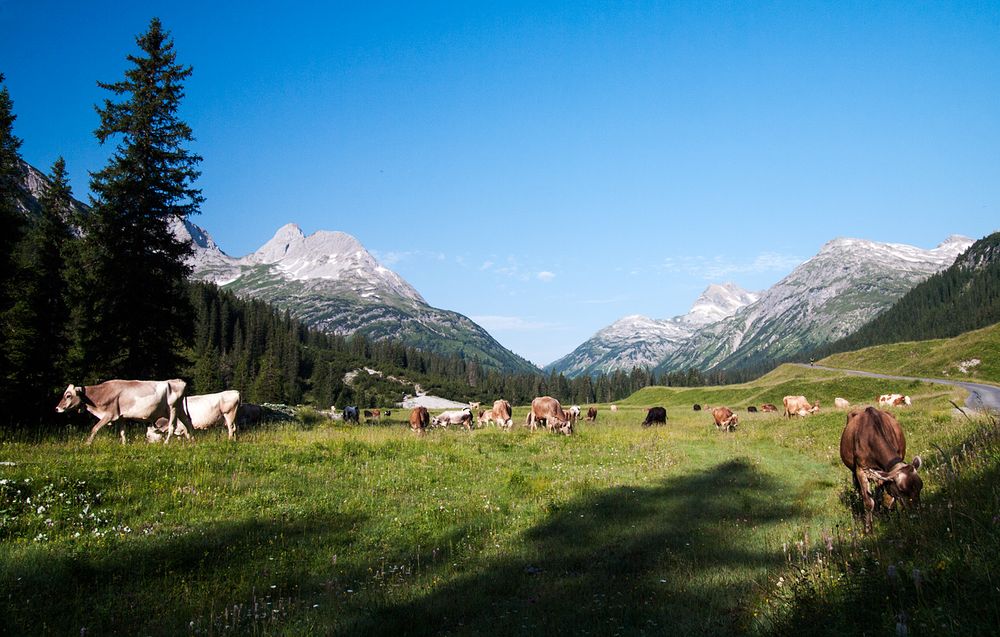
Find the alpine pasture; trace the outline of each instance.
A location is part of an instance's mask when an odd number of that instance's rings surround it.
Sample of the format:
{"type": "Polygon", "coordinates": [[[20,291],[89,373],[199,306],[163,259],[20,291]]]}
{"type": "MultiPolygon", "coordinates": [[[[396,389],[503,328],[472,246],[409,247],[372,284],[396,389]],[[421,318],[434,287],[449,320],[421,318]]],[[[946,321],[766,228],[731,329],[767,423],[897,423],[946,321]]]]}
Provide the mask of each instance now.
{"type": "MultiPolygon", "coordinates": [[[[786,365],[753,383],[711,388],[646,388],[611,410],[600,404],[597,423],[578,422],[573,436],[526,431],[524,404],[515,408],[515,430],[437,428],[420,437],[410,432],[402,410],[378,426],[346,425],[307,413],[298,421],[243,432],[234,444],[220,428],[198,435],[194,444],[146,445],[137,426],[124,448],[111,433],[85,448],[80,430],[45,435],[5,434],[0,447],[0,584],[9,634],[442,634],[446,635],[627,634],[801,634],[802,623],[824,618],[809,634],[831,632],[862,615],[874,634],[891,634],[899,622],[932,635],[949,608],[964,602],[962,561],[972,554],[993,565],[998,546],[997,522],[981,519],[998,508],[996,486],[975,504],[960,480],[982,482],[983,472],[995,472],[996,461],[975,460],[999,449],[988,422],[956,414],[949,401],[962,399],[959,390],[907,382],[915,406],[899,412],[908,440],[907,458],[921,453],[927,461],[923,510],[877,516],[874,534],[863,535],[848,471],[841,465],[837,447],[847,413],[832,408],[836,395],[865,406],[886,389],[886,381],[786,365]],[[746,411],[747,405],[778,404],[786,394],[803,394],[822,403],[821,412],[801,419],[746,411]],[[709,412],[691,410],[693,404],[730,407],[740,415],[738,430],[718,433],[709,412]],[[667,424],[641,428],[647,406],[666,406],[667,424]],[[973,548],[945,552],[939,544],[960,531],[973,548]],[[922,537],[918,529],[944,519],[949,531],[933,526],[939,537],[922,537]],[[983,453],[959,456],[965,442],[983,453]]],[[[998,617],[997,593],[985,587],[971,603],[979,610],[950,632],[987,633],[998,617]]]]}

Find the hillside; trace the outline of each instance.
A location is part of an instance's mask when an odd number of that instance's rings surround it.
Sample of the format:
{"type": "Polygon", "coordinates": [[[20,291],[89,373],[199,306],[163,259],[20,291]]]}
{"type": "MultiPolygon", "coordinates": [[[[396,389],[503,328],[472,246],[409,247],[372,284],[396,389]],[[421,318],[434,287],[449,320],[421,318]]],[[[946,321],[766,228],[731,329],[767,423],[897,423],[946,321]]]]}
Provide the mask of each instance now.
{"type": "Polygon", "coordinates": [[[840,368],[910,376],[945,378],[951,380],[968,380],[1000,384],[1000,322],[988,327],[968,332],[952,338],[904,342],[874,346],[855,351],[831,355],[818,361],[819,365],[840,368]]]}
{"type": "Polygon", "coordinates": [[[847,337],[815,350],[812,357],[819,358],[833,353],[850,351],[874,345],[906,341],[914,341],[955,336],[964,332],[988,326],[1000,321],[1000,231],[977,241],[961,254],[951,266],[915,286],[888,309],[847,337]]]}

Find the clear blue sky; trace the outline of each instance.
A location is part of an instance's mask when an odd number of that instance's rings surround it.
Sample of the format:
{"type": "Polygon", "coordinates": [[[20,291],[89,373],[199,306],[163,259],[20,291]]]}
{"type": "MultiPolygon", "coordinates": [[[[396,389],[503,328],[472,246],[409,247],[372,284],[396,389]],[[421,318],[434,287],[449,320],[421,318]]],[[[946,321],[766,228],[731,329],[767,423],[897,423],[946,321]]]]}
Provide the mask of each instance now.
{"type": "Polygon", "coordinates": [[[1000,2],[560,3],[426,3],[0,2],[0,65],[15,106],[24,159],[45,171],[63,154],[78,197],[87,196],[87,172],[101,168],[108,153],[91,135],[98,123],[93,107],[107,96],[95,82],[120,80],[137,36],[157,15],[174,37],[179,62],[194,66],[181,116],[193,126],[202,163],[203,214],[195,219],[234,257],[252,252],[286,222],[298,222],[307,233],[320,229],[348,231],[415,286],[431,304],[471,315],[508,347],[541,365],[561,356],[617,317],[637,313],[662,318],[684,313],[706,284],[730,280],[751,290],[769,287],[833,237],[846,236],[932,247],[954,232],[979,239],[1000,225],[1000,2]]]}

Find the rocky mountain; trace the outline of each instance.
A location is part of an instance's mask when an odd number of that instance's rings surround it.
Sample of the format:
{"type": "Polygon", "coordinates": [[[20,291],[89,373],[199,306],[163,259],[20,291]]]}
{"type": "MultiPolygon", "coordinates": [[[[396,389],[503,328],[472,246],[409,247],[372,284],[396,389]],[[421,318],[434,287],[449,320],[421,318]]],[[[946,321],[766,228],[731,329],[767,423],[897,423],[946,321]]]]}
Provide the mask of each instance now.
{"type": "Polygon", "coordinates": [[[757,300],[758,295],[747,291],[731,283],[710,285],[695,302],[687,314],[669,319],[658,320],[639,315],[627,316],[602,329],[572,352],[547,366],[546,370],[561,372],[571,377],[583,374],[595,374],[640,367],[653,368],[684,343],[700,328],[731,315],[739,309],[757,300]]]}
{"type": "Polygon", "coordinates": [[[361,333],[372,339],[394,338],[414,347],[443,354],[459,353],[480,359],[487,366],[507,371],[538,371],[531,363],[507,350],[478,325],[461,314],[431,307],[414,288],[394,272],[383,266],[352,236],[341,232],[318,231],[306,237],[296,224],[286,224],[258,250],[241,258],[227,256],[203,229],[185,220],[174,225],[174,234],[191,239],[194,252],[191,261],[194,278],[211,281],[240,295],[265,300],[287,310],[308,324],[328,332],[345,335],[361,333]]]}
{"type": "Polygon", "coordinates": [[[907,245],[843,238],[827,242],[817,254],[761,295],[757,301],[742,308],[729,317],[701,328],[660,362],[657,370],[736,368],[762,361],[784,358],[846,336],[888,308],[917,284],[949,266],[972,244],[972,239],[953,235],[933,249],[927,250],[907,245]]]}

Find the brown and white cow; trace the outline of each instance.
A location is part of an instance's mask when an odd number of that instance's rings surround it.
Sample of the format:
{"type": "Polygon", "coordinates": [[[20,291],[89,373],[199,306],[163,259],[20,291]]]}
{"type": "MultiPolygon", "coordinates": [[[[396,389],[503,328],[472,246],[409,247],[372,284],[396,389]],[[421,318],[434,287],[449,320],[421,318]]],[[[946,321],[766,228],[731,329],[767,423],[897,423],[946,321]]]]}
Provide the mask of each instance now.
{"type": "Polygon", "coordinates": [[[761,404],[760,410],[765,413],[777,413],[778,409],[774,404],[769,403],[761,404]]]}
{"type": "Polygon", "coordinates": [[[897,406],[910,406],[912,402],[909,396],[900,394],[884,394],[879,396],[878,401],[878,407],[897,406]]]}
{"type": "Polygon", "coordinates": [[[597,422],[598,411],[596,407],[589,407],[587,413],[586,420],[590,422],[597,422]]]}
{"type": "Polygon", "coordinates": [[[497,425],[509,430],[513,426],[512,413],[512,408],[509,402],[504,399],[499,399],[493,402],[491,413],[491,418],[497,425]]]}
{"type": "Polygon", "coordinates": [[[785,412],[784,416],[789,418],[793,415],[804,416],[810,413],[816,413],[820,407],[818,400],[815,404],[811,405],[804,396],[784,396],[783,401],[785,412]]]}
{"type": "MultiPolygon", "coordinates": [[[[191,424],[187,415],[178,407],[186,389],[186,382],[180,379],[159,381],[121,380],[117,379],[95,385],[81,386],[69,384],[56,408],[58,413],[84,408],[98,419],[85,443],[91,444],[98,431],[109,422],[121,421],[120,432],[121,442],[125,443],[124,421],[133,420],[154,423],[160,417],[167,417],[166,441],[174,432],[174,426],[179,419],[182,424],[191,424]]],[[[190,437],[185,427],[182,435],[190,437]]]]}
{"type": "Polygon", "coordinates": [[[431,425],[447,427],[450,424],[458,424],[463,425],[466,429],[471,431],[473,418],[472,411],[468,407],[458,410],[446,411],[431,419],[431,425]]]}
{"type": "Polygon", "coordinates": [[[738,418],[737,414],[727,407],[719,407],[712,410],[713,419],[718,430],[722,430],[735,431],[738,424],[738,418]]]}
{"type": "MultiPolygon", "coordinates": [[[[182,399],[182,408],[194,429],[202,430],[223,422],[227,426],[229,439],[234,439],[237,427],[237,417],[241,399],[240,391],[235,390],[226,391],[210,394],[186,396],[182,399]]],[[[168,419],[160,417],[152,427],[147,428],[147,439],[152,440],[155,436],[154,431],[162,436],[166,434],[168,419]]],[[[188,435],[184,424],[177,424],[175,435],[188,435]]]]}
{"type": "Polygon", "coordinates": [[[429,425],[430,421],[429,413],[426,407],[418,406],[413,409],[409,416],[409,422],[411,430],[419,434],[423,434],[429,425]]]}
{"type": "Polygon", "coordinates": [[[872,528],[872,513],[875,503],[870,491],[869,480],[873,480],[877,486],[885,486],[887,496],[882,501],[890,508],[898,498],[905,506],[918,505],[923,482],[917,472],[922,463],[920,456],[914,457],[911,463],[905,463],[906,440],[899,422],[888,412],[872,407],[861,410],[854,410],[849,413],[840,443],[840,453],[843,464],[851,471],[854,483],[864,504],[865,514],[864,520],[866,531],[872,528]]]}
{"type": "Polygon", "coordinates": [[[573,424],[570,418],[562,408],[559,401],[549,396],[535,397],[532,403],[527,418],[527,424],[531,430],[535,430],[538,424],[542,424],[551,431],[557,431],[570,436],[573,432],[573,424]]]}
{"type": "Polygon", "coordinates": [[[836,397],[834,400],[834,405],[836,409],[848,409],[850,406],[850,402],[840,397],[836,397]]]}

